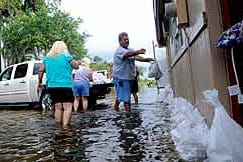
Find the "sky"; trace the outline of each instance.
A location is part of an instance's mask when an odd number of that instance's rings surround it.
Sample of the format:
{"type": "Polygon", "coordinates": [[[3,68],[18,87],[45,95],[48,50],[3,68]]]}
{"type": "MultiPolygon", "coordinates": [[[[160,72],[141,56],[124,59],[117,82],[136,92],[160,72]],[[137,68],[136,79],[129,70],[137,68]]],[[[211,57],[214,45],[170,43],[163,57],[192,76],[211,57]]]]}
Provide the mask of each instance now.
{"type": "Polygon", "coordinates": [[[108,61],[112,61],[114,52],[118,45],[118,34],[121,32],[127,32],[129,36],[130,42],[130,47],[136,50],[136,49],[145,48],[147,51],[144,57],[153,57],[152,44],[152,40],[156,41],[155,30],[155,26],[153,12],[153,0],[62,0],[61,9],[69,13],[74,17],[79,17],[84,20],[80,27],[79,31],[82,32],[84,31],[92,36],[87,39],[86,46],[88,50],[88,54],[93,57],[98,56],[108,61]]]}

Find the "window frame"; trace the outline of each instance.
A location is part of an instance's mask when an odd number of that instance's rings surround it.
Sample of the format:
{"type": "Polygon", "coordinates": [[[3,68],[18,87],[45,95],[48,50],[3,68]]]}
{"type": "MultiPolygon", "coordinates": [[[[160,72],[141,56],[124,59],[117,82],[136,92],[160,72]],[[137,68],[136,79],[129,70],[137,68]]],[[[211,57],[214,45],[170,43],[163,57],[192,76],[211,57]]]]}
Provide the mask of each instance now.
{"type": "Polygon", "coordinates": [[[11,80],[13,72],[13,66],[11,66],[7,68],[1,73],[0,78],[0,83],[2,81],[6,81],[11,80]],[[3,80],[3,78],[4,74],[8,71],[9,71],[10,68],[11,72],[10,70],[10,75],[9,79],[4,78],[5,79],[7,80],[3,80]]]}
{"type": "Polygon", "coordinates": [[[25,78],[27,75],[28,69],[28,65],[29,67],[28,63],[23,63],[25,64],[20,64],[16,66],[15,71],[13,78],[14,79],[18,79],[25,78]],[[19,66],[20,67],[21,66],[26,66],[26,70],[24,76],[19,76],[21,77],[18,76],[17,78],[16,74],[18,74],[18,70],[17,72],[19,66]]]}
{"type": "Polygon", "coordinates": [[[33,66],[33,72],[32,72],[32,75],[38,75],[38,71],[41,66],[42,63],[41,62],[34,63],[34,66],[33,66]],[[39,67],[35,65],[39,64],[40,66],[39,67]],[[35,69],[35,68],[37,68],[35,69]],[[37,70],[36,69],[37,69],[37,70]]]}

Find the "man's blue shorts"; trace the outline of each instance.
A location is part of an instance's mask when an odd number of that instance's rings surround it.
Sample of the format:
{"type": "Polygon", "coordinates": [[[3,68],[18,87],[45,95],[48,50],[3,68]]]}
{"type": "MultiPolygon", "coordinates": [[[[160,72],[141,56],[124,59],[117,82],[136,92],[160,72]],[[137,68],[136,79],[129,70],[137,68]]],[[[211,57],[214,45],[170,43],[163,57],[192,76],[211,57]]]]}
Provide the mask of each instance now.
{"type": "Polygon", "coordinates": [[[83,83],[75,83],[74,81],[74,85],[73,92],[74,96],[89,96],[89,84],[83,83]]]}
{"type": "Polygon", "coordinates": [[[126,80],[114,79],[114,83],[116,94],[116,96],[119,102],[123,102],[130,103],[131,97],[131,82],[130,80],[126,80]]]}

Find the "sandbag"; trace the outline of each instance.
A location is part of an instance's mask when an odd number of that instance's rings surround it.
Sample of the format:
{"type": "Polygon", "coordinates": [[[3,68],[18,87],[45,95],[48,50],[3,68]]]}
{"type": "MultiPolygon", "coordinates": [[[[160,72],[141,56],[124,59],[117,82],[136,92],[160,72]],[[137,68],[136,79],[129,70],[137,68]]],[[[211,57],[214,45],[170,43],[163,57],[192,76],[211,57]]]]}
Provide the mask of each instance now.
{"type": "Polygon", "coordinates": [[[204,119],[201,115],[197,108],[191,104],[185,99],[180,97],[178,98],[174,98],[174,100],[170,106],[169,106],[172,111],[172,115],[171,113],[173,123],[172,128],[171,135],[176,147],[176,149],[179,153],[182,158],[187,161],[201,161],[206,159],[206,150],[208,134],[208,129],[204,119]]]}
{"type": "Polygon", "coordinates": [[[208,141],[207,153],[209,161],[210,162],[243,162],[243,128],[239,125],[230,117],[221,103],[218,97],[218,91],[214,89],[212,90],[208,90],[203,92],[204,97],[207,103],[208,103],[213,106],[215,110],[212,125],[209,132],[208,141]]]}

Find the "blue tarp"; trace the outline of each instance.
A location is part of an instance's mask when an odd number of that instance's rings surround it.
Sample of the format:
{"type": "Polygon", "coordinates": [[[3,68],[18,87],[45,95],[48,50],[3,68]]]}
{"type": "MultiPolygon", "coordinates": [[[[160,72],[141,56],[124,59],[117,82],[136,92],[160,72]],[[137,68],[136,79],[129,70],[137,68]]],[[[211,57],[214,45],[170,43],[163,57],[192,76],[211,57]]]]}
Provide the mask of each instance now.
{"type": "Polygon", "coordinates": [[[243,19],[242,21],[234,25],[222,34],[217,43],[216,47],[221,48],[232,48],[240,44],[243,44],[243,19]]]}

